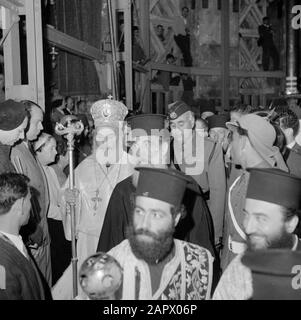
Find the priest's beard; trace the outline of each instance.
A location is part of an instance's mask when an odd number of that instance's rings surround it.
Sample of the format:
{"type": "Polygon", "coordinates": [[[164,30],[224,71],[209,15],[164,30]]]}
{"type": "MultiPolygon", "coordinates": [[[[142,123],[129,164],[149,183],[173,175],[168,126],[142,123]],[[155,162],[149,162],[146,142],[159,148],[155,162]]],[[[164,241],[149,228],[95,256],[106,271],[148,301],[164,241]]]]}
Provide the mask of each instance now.
{"type": "Polygon", "coordinates": [[[285,230],[285,229],[284,225],[278,234],[271,236],[266,235],[257,233],[247,235],[247,248],[250,252],[251,251],[270,249],[290,249],[293,247],[294,241],[293,235],[285,230]]]}
{"type": "Polygon", "coordinates": [[[135,228],[132,222],[127,229],[127,238],[129,241],[132,250],[137,259],[141,259],[145,261],[149,264],[153,265],[165,259],[169,255],[172,250],[174,245],[174,241],[173,236],[175,229],[174,225],[172,224],[165,230],[157,234],[144,229],[135,229],[135,228]],[[144,241],[138,238],[139,235],[144,235],[149,236],[153,239],[149,241],[144,241]]]}

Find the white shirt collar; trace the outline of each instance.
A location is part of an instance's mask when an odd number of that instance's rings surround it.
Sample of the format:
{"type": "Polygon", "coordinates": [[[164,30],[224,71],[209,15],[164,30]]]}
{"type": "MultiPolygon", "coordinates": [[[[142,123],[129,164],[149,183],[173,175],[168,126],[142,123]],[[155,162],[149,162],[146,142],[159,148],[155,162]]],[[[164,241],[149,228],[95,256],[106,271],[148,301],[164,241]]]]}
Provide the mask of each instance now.
{"type": "Polygon", "coordinates": [[[287,146],[288,149],[291,149],[295,146],[296,142],[294,141],[289,144],[287,146]]]}

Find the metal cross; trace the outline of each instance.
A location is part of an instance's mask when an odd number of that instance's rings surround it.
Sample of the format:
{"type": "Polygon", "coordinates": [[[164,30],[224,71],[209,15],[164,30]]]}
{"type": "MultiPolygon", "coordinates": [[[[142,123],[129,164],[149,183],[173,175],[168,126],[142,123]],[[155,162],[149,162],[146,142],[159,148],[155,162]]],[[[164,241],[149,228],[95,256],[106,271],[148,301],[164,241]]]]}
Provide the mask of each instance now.
{"type": "Polygon", "coordinates": [[[96,211],[98,206],[98,202],[99,204],[102,200],[100,197],[100,193],[98,188],[96,191],[96,195],[95,197],[91,199],[94,203],[94,210],[96,211]]]}

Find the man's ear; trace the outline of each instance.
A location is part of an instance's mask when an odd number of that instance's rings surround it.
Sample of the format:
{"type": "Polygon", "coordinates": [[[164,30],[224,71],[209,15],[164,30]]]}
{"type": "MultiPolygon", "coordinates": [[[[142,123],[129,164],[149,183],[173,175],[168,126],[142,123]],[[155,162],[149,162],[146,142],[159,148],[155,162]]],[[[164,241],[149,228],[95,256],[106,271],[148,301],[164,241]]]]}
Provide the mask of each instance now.
{"type": "Polygon", "coordinates": [[[188,117],[188,118],[190,121],[193,129],[195,126],[195,116],[193,112],[191,111],[190,110],[188,117]]]}
{"type": "Polygon", "coordinates": [[[22,208],[23,204],[24,198],[21,198],[17,200],[16,201],[13,205],[11,209],[11,212],[20,213],[22,214],[23,212],[22,208]]]}
{"type": "Polygon", "coordinates": [[[286,137],[291,137],[295,134],[294,133],[292,128],[288,128],[284,130],[284,133],[286,137]]]}
{"type": "Polygon", "coordinates": [[[177,214],[175,218],[174,222],[175,228],[177,226],[179,222],[181,217],[181,213],[180,212],[178,213],[177,214]]]}
{"type": "Polygon", "coordinates": [[[299,217],[296,215],[294,216],[289,220],[285,222],[285,227],[287,232],[289,233],[293,233],[296,229],[299,222],[299,217]]]}

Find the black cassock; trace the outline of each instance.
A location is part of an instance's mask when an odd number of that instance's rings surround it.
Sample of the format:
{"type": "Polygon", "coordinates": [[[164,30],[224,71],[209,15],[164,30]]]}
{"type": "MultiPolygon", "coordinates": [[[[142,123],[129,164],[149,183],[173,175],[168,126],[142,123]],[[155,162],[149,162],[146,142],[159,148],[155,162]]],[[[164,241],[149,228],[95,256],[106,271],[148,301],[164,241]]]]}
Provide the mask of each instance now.
{"type": "MultiPolygon", "coordinates": [[[[97,249],[98,252],[107,252],[114,247],[126,239],[126,227],[129,225],[134,206],[134,198],[135,188],[132,182],[132,176],[131,176],[116,185],[109,202],[104,221],[97,249]]],[[[189,189],[186,189],[183,202],[187,211],[186,217],[178,223],[174,237],[180,240],[184,240],[196,244],[209,250],[215,258],[214,245],[214,235],[212,219],[208,208],[206,202],[201,195],[195,193],[193,190],[200,192],[199,187],[195,181],[191,179],[192,184],[189,189]]]]}

